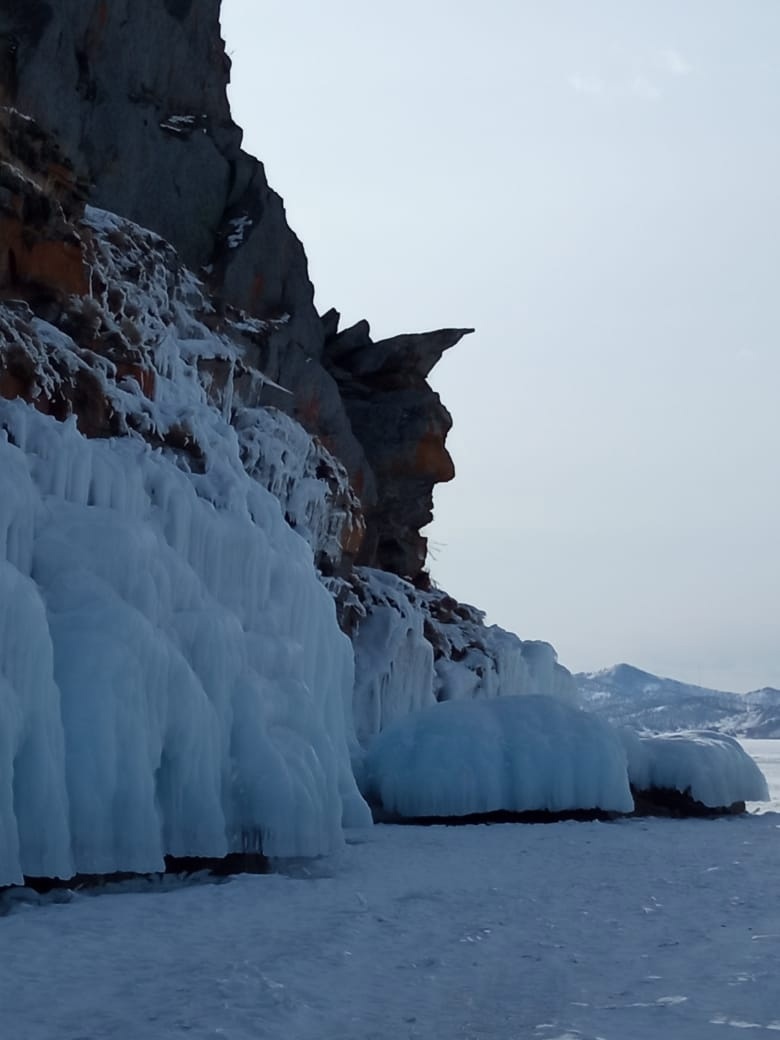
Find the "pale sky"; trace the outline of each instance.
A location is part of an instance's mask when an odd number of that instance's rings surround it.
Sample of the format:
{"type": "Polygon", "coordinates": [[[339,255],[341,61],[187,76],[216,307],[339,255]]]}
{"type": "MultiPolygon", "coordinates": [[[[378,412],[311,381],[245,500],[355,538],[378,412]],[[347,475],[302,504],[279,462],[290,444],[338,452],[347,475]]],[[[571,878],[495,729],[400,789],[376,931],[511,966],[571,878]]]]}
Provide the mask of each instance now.
{"type": "Polygon", "coordinates": [[[478,331],[445,357],[431,379],[455,418],[448,445],[456,463],[456,481],[437,490],[430,567],[437,583],[524,638],[546,638],[571,670],[593,670],[621,661],[687,681],[737,690],[780,683],[780,2],[771,0],[401,0],[382,5],[358,0],[223,0],[223,26],[233,66],[232,103],[249,151],[261,158],[307,251],[319,311],[337,306],[345,325],[367,316],[375,337],[448,326],[474,326],[478,331]]]}

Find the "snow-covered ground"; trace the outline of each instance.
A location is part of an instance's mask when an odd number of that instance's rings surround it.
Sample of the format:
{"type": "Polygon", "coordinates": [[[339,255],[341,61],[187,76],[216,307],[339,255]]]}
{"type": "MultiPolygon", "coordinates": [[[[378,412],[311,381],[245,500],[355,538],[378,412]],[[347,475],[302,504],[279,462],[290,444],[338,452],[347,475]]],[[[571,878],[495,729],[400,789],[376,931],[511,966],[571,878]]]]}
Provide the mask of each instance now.
{"type": "Polygon", "coordinates": [[[780,1034],[780,995],[776,967],[780,954],[780,904],[775,894],[780,831],[780,743],[748,742],[770,778],[774,812],[708,821],[624,820],[619,822],[461,827],[383,827],[351,832],[343,853],[274,875],[158,892],[75,897],[66,905],[20,906],[0,921],[0,1037],[18,1040],[162,1040],[181,1037],[232,1040],[394,1040],[470,1038],[474,1040],[701,1040],[780,1034]]]}
{"type": "Polygon", "coordinates": [[[743,739],[739,742],[747,752],[758,764],[768,781],[770,799],[769,803],[759,803],[750,807],[752,811],[780,813],[780,740],[770,739],[743,739]]]}

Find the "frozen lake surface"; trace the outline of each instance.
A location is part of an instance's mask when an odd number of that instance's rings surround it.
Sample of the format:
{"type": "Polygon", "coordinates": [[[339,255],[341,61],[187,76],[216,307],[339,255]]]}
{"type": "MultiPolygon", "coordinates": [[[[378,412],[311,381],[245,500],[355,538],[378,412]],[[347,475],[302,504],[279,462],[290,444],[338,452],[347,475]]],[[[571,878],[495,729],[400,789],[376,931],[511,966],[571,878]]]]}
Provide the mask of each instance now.
{"type": "MultiPolygon", "coordinates": [[[[461,827],[380,827],[351,833],[348,845],[338,857],[287,867],[286,873],[155,892],[76,897],[65,905],[21,906],[0,921],[0,1036],[21,1040],[205,1040],[454,1040],[705,1040],[780,1035],[780,901],[777,897],[780,815],[772,811],[735,819],[461,827]]],[[[769,773],[775,799],[780,795],[780,745],[747,742],[769,773]]]]}
{"type": "Polygon", "coordinates": [[[780,740],[757,740],[743,739],[739,741],[747,752],[756,760],[763,772],[768,782],[771,799],[769,804],[756,805],[751,807],[760,811],[780,812],[780,740]]]}

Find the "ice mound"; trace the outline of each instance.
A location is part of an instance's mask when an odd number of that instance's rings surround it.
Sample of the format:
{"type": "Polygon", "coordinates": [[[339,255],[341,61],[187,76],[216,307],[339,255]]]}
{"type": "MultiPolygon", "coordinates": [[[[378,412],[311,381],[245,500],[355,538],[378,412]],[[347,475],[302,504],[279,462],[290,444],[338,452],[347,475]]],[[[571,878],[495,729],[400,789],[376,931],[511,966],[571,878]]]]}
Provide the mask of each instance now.
{"type": "Polygon", "coordinates": [[[461,816],[502,810],[514,812],[595,809],[624,813],[633,811],[633,802],[628,783],[626,753],[618,733],[606,723],[556,698],[533,695],[474,701],[448,701],[399,720],[380,733],[368,748],[361,783],[369,802],[380,805],[387,812],[409,818],[461,816]]]}
{"type": "Polygon", "coordinates": [[[641,734],[625,729],[621,733],[627,755],[630,782],[636,790],[669,789],[685,794],[707,807],[728,807],[736,803],[768,800],[769,794],[766,781],[759,767],[734,738],[727,735],[704,731],[683,732],[665,735],[641,734]]]}
{"type": "Polygon", "coordinates": [[[314,855],[330,851],[342,841],[342,826],[367,822],[369,816],[354,783],[349,760],[353,659],[349,641],[338,630],[332,599],[317,580],[310,549],[284,522],[277,500],[239,469],[215,463],[200,474],[190,473],[136,437],[87,441],[72,422],[58,423],[21,402],[0,401],[0,885],[21,881],[22,875],[68,877],[76,873],[160,870],[164,855],[209,856],[260,848],[268,855],[314,855]]]}

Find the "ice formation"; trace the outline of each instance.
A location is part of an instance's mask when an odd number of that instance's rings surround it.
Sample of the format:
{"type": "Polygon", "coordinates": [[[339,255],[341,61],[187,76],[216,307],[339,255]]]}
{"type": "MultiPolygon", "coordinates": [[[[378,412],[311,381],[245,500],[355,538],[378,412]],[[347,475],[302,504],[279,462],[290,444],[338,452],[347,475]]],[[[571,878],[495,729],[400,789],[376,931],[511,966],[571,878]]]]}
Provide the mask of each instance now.
{"type": "Polygon", "coordinates": [[[435,704],[433,647],[424,637],[424,617],[421,611],[414,610],[401,588],[408,584],[391,574],[362,568],[360,574],[365,595],[371,596],[371,608],[367,610],[354,636],[356,675],[355,710],[355,726],[358,738],[364,743],[395,720],[435,704]]]}
{"type": "Polygon", "coordinates": [[[260,847],[270,855],[312,855],[330,850],[341,841],[342,823],[366,823],[368,814],[354,784],[348,753],[353,667],[350,643],[338,630],[333,603],[316,578],[308,545],[286,526],[277,501],[254,481],[228,466],[190,475],[138,439],[86,440],[71,421],[60,424],[20,402],[0,402],[0,794],[0,884],[18,882],[23,874],[52,876],[161,868],[164,854],[218,856],[226,852],[260,847]]]}
{"type": "Polygon", "coordinates": [[[369,801],[389,812],[406,818],[458,816],[502,810],[517,812],[541,810],[556,812],[577,809],[629,812],[634,808],[627,775],[626,753],[616,730],[598,719],[556,698],[532,695],[488,700],[445,702],[395,722],[376,737],[368,749],[361,785],[369,801]]]}
{"type": "Polygon", "coordinates": [[[482,612],[458,602],[438,590],[422,591],[393,574],[369,568],[357,568],[355,576],[362,601],[362,615],[353,637],[356,671],[355,722],[358,737],[364,744],[395,720],[441,701],[523,695],[547,695],[574,702],[575,692],[571,674],[558,664],[554,649],[546,642],[520,640],[517,636],[496,626],[484,626],[482,612]]]}
{"type": "Polygon", "coordinates": [[[344,545],[364,526],[359,501],[350,487],[348,475],[341,464],[294,420],[276,408],[236,408],[232,417],[232,424],[237,433],[243,467],[279,500],[287,522],[309,543],[319,564],[340,560],[344,545]]]}
{"type": "Polygon", "coordinates": [[[624,728],[621,733],[628,759],[629,778],[635,789],[667,788],[688,794],[706,807],[727,807],[739,802],[768,800],[769,796],[766,780],[758,766],[733,737],[713,732],[685,732],[662,735],[654,734],[640,734],[624,728]]]}

